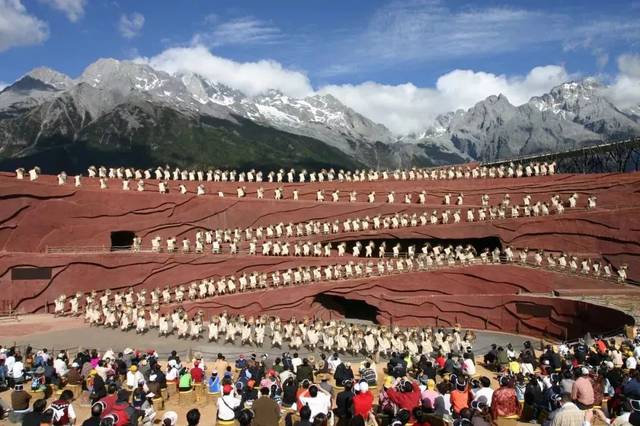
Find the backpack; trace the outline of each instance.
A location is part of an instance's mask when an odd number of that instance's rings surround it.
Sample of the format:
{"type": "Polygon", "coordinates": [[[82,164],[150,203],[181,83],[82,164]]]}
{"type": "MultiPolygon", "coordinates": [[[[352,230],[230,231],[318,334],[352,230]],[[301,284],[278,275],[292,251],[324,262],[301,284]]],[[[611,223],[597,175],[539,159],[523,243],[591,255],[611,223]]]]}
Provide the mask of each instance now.
{"type": "Polygon", "coordinates": [[[66,401],[63,400],[59,400],[52,403],[50,407],[52,411],[52,425],[57,426],[61,426],[69,424],[70,420],[68,410],[70,404],[66,401]]]}

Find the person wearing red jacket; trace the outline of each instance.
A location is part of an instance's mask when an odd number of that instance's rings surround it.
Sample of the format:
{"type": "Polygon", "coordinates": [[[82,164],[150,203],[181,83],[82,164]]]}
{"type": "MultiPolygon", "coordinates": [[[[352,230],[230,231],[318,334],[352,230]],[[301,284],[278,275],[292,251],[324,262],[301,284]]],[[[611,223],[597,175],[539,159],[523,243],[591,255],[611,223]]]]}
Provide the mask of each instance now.
{"type": "Polygon", "coordinates": [[[416,407],[421,405],[421,392],[417,383],[408,380],[404,378],[399,378],[394,382],[394,386],[386,391],[390,400],[397,405],[399,409],[404,409],[411,413],[411,421],[413,421],[413,409],[416,407]]]}
{"type": "Polygon", "coordinates": [[[204,373],[202,369],[200,368],[199,363],[197,360],[194,364],[194,366],[190,371],[193,383],[202,383],[204,379],[204,373]]]}
{"type": "Polygon", "coordinates": [[[360,415],[363,419],[368,420],[373,406],[373,402],[374,398],[373,394],[369,391],[369,387],[367,382],[361,382],[356,385],[356,390],[360,389],[357,394],[353,398],[354,416],[360,415]]]}

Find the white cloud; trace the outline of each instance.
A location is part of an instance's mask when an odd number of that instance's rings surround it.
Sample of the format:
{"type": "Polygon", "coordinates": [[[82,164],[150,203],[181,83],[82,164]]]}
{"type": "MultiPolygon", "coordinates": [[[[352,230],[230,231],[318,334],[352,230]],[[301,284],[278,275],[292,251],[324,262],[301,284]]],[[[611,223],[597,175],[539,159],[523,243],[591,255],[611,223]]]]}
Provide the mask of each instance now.
{"type": "Polygon", "coordinates": [[[254,62],[238,62],[214,55],[204,46],[171,48],[154,57],[138,59],[156,68],[170,73],[179,72],[191,72],[199,74],[213,81],[219,82],[242,91],[248,95],[254,95],[264,92],[269,89],[275,89],[291,96],[300,97],[306,96],[312,93],[313,89],[307,76],[301,72],[284,68],[280,63],[270,60],[262,60],[254,62]]]}
{"type": "MultiPolygon", "coordinates": [[[[137,60],[169,73],[192,72],[239,90],[250,96],[256,95],[274,88],[290,96],[300,98],[318,93],[331,94],[351,108],[376,122],[382,123],[395,133],[402,134],[422,130],[432,124],[437,115],[462,108],[468,108],[491,95],[504,94],[514,106],[526,103],[530,98],[547,92],[555,86],[581,76],[568,72],[563,65],[537,66],[524,75],[509,75],[470,70],[455,69],[439,77],[433,87],[420,87],[410,82],[404,84],[390,85],[370,81],[359,84],[326,85],[314,88],[305,72],[286,68],[274,60],[262,60],[254,62],[238,62],[212,54],[205,46],[171,48],[151,58],[138,58],[137,60]]],[[[619,73],[613,84],[607,89],[611,98],[623,105],[631,105],[640,103],[640,55],[623,55],[618,59],[619,73]]]]}
{"type": "Polygon", "coordinates": [[[606,89],[606,93],[616,105],[624,108],[634,106],[640,105],[640,55],[636,54],[626,54],[620,56],[617,61],[619,73],[610,86],[606,89]]]}
{"type": "Polygon", "coordinates": [[[144,16],[141,13],[134,12],[129,15],[123,14],[120,18],[118,26],[119,31],[122,36],[126,38],[132,38],[138,35],[144,26],[145,20],[144,16]]]}
{"type": "Polygon", "coordinates": [[[71,22],[75,22],[79,20],[84,14],[84,9],[86,4],[86,0],[40,0],[44,3],[52,7],[65,13],[67,17],[71,22]]]}
{"type": "Polygon", "coordinates": [[[400,134],[423,129],[432,123],[433,119],[439,114],[461,108],[467,108],[490,95],[504,94],[513,104],[518,105],[526,102],[533,96],[542,94],[557,85],[572,78],[562,66],[549,65],[534,68],[525,76],[517,76],[513,77],[469,70],[454,70],[439,77],[434,88],[418,87],[411,83],[396,85],[385,85],[373,82],[368,82],[357,85],[328,85],[320,89],[320,93],[330,93],[347,105],[371,119],[385,125],[391,130],[400,134]]]}
{"type": "Polygon", "coordinates": [[[394,1],[378,9],[369,23],[367,29],[361,38],[363,42],[368,44],[367,51],[377,57],[400,60],[412,60],[439,57],[447,57],[490,52],[503,52],[513,50],[520,46],[559,38],[561,17],[534,11],[507,7],[467,8],[455,11],[444,2],[435,0],[414,1],[394,1]],[[536,37],[531,37],[531,30],[535,30],[536,37]]]}
{"type": "Polygon", "coordinates": [[[29,13],[19,0],[0,0],[0,52],[7,50],[13,47],[32,45],[41,43],[49,37],[49,29],[47,24],[29,13]]]}
{"type": "Polygon", "coordinates": [[[566,51],[579,49],[594,53],[598,66],[604,67],[608,59],[606,52],[613,50],[618,43],[637,46],[640,41],[640,22],[635,15],[620,13],[616,10],[609,15],[595,17],[586,10],[569,12],[564,8],[554,8],[550,11],[534,6],[521,6],[522,2],[506,2],[509,6],[478,5],[473,2],[460,3],[441,0],[391,0],[375,10],[370,19],[361,26],[346,28],[335,34],[328,32],[322,34],[322,41],[314,46],[313,54],[322,57],[331,57],[333,64],[319,66],[319,77],[351,74],[354,70],[391,68],[403,64],[423,64],[430,65],[435,61],[463,58],[493,57],[507,53],[536,48],[563,47],[566,51]]]}
{"type": "Polygon", "coordinates": [[[276,43],[282,39],[283,35],[279,29],[267,22],[250,17],[244,17],[221,23],[217,23],[219,18],[215,15],[208,15],[205,19],[206,24],[213,24],[214,27],[212,31],[196,33],[192,40],[192,45],[205,45],[211,47],[216,47],[226,45],[243,45],[272,44],[276,43]]]}

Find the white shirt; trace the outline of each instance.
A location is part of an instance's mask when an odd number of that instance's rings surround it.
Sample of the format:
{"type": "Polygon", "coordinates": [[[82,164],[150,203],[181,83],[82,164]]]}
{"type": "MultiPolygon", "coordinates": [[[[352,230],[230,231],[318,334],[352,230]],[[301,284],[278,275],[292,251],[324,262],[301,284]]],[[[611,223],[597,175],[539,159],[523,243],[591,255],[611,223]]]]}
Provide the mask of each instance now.
{"type": "Polygon", "coordinates": [[[293,368],[293,372],[296,373],[297,371],[297,367],[301,365],[302,365],[302,359],[298,357],[296,358],[292,358],[291,363],[293,368]]]}
{"type": "Polygon", "coordinates": [[[328,359],[328,364],[331,371],[334,372],[335,372],[336,367],[342,363],[342,362],[339,358],[335,359],[332,357],[330,357],[329,361],[328,359]]]}
{"type": "Polygon", "coordinates": [[[10,356],[6,358],[5,362],[6,368],[7,366],[7,371],[10,376],[12,376],[14,363],[15,363],[15,358],[14,356],[10,356]]]}
{"type": "Polygon", "coordinates": [[[318,390],[318,394],[315,398],[308,396],[300,397],[300,400],[303,405],[308,405],[311,410],[311,420],[318,414],[322,413],[327,415],[331,407],[331,401],[329,397],[325,394],[318,390]]]}
{"type": "Polygon", "coordinates": [[[217,415],[218,419],[223,420],[231,420],[235,419],[235,414],[233,408],[240,406],[241,400],[231,395],[225,395],[218,399],[216,404],[218,412],[217,415]]]}
{"type": "Polygon", "coordinates": [[[76,414],[72,404],[69,404],[67,412],[68,414],[69,419],[76,419],[76,414]]]}
{"type": "Polygon", "coordinates": [[[469,358],[464,360],[464,372],[468,375],[473,377],[476,373],[476,368],[474,363],[472,359],[469,358]]]}
{"type": "Polygon", "coordinates": [[[17,361],[13,364],[12,373],[12,377],[15,379],[21,378],[23,375],[24,365],[21,361],[17,361]]]}
{"type": "Polygon", "coordinates": [[[631,369],[635,369],[637,365],[637,361],[635,357],[631,356],[627,358],[626,363],[626,368],[630,370],[631,369]]]}
{"type": "Polygon", "coordinates": [[[138,371],[135,372],[129,371],[126,376],[126,382],[127,386],[134,388],[138,386],[138,383],[142,381],[144,382],[144,376],[138,371]]]}
{"type": "Polygon", "coordinates": [[[489,387],[484,388],[484,387],[477,390],[474,395],[474,400],[477,401],[483,396],[487,399],[484,401],[487,405],[487,406],[491,406],[491,405],[492,398],[494,390],[489,387]]]}
{"type": "Polygon", "coordinates": [[[68,370],[66,364],[63,359],[57,358],[53,361],[53,366],[56,372],[59,376],[65,376],[68,370]]]}
{"type": "Polygon", "coordinates": [[[170,368],[168,372],[166,374],[166,380],[171,381],[177,380],[178,376],[178,370],[175,368],[170,368]]]}

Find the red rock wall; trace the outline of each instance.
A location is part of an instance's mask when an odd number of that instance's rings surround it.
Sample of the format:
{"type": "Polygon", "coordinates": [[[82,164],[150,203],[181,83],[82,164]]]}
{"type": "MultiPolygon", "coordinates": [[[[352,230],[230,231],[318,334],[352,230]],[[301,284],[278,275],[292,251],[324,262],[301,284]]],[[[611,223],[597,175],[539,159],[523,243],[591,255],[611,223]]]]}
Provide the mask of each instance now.
{"type": "MultiPolygon", "coordinates": [[[[19,181],[8,175],[0,175],[0,302],[26,312],[39,310],[61,293],[133,286],[150,288],[181,283],[216,275],[235,274],[242,271],[283,269],[301,264],[342,262],[351,258],[316,259],[233,256],[110,253],[74,255],[44,254],[46,247],[76,246],[109,246],[111,231],[130,230],[142,237],[146,245],[155,235],[193,238],[196,229],[206,228],[259,226],[281,222],[336,219],[399,212],[419,213],[441,207],[442,194],[464,192],[466,206],[479,206],[482,193],[491,194],[491,204],[497,204],[507,191],[517,203],[528,192],[535,200],[548,201],[551,195],[558,193],[565,199],[574,191],[580,194],[579,209],[557,216],[511,219],[487,223],[464,223],[311,237],[323,241],[432,238],[451,239],[498,237],[503,244],[588,255],[601,255],[615,265],[629,263],[631,277],[640,280],[640,173],[599,175],[561,175],[523,179],[441,181],[284,184],[287,198],[294,187],[300,188],[302,201],[271,201],[273,184],[264,183],[266,200],[256,200],[254,193],[257,183],[243,183],[250,195],[244,199],[235,198],[236,183],[205,183],[209,192],[225,191],[226,198],[209,195],[200,197],[155,193],[152,181],[144,193],[120,191],[120,182],[112,181],[108,190],[99,190],[96,181],[85,178],[81,190],[69,185],[57,186],[54,177],[44,176],[35,183],[19,181]],[[313,202],[318,187],[330,191],[339,187],[345,200],[352,188],[358,191],[362,201],[370,190],[375,190],[381,202],[387,191],[395,190],[399,202],[405,192],[428,192],[428,205],[313,202]],[[53,278],[49,281],[11,281],[11,268],[18,265],[53,267],[53,278]],[[598,195],[598,209],[589,212],[583,209],[589,194],[598,195]]],[[[461,322],[464,326],[557,335],[575,333],[578,326],[570,325],[584,306],[567,300],[534,298],[517,294],[549,292],[554,289],[589,290],[608,287],[614,284],[512,266],[500,265],[428,272],[361,281],[316,284],[300,289],[270,291],[266,294],[228,296],[223,300],[190,305],[190,309],[203,307],[210,311],[230,308],[244,312],[319,312],[321,307],[313,303],[316,293],[340,294],[349,299],[365,300],[379,309],[382,322],[388,317],[403,323],[461,322]],[[513,306],[519,300],[533,299],[552,305],[558,315],[543,319],[529,319],[515,313],[513,306]],[[471,301],[466,313],[464,306],[471,301]]],[[[187,187],[193,191],[198,183],[186,182],[187,187]]]]}

